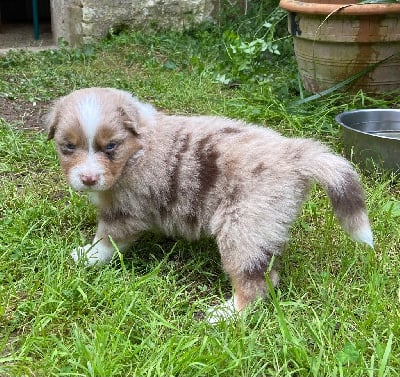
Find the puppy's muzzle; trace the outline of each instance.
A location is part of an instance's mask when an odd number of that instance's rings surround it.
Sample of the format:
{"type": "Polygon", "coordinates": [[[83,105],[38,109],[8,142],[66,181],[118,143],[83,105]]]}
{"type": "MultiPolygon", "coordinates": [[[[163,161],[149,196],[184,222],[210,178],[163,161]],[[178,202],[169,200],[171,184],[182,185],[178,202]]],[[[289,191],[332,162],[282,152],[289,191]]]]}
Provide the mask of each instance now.
{"type": "Polygon", "coordinates": [[[92,186],[96,185],[99,181],[100,177],[100,175],[96,174],[81,174],[79,177],[82,183],[86,186],[92,186]]]}

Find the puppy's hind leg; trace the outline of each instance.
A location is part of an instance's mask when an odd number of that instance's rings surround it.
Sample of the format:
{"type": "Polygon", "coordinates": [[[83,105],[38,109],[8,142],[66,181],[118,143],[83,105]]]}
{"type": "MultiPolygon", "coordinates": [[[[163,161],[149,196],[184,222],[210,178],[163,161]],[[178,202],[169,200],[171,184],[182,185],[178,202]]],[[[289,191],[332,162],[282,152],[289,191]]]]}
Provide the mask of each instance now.
{"type": "Polygon", "coordinates": [[[234,293],[233,297],[223,304],[210,309],[208,313],[208,322],[213,323],[228,319],[236,314],[241,314],[248,305],[260,298],[264,298],[267,291],[266,280],[266,273],[268,272],[271,283],[274,288],[279,282],[279,274],[275,269],[270,266],[273,254],[266,252],[264,248],[260,248],[257,253],[252,255],[234,248],[227,251],[219,242],[221,254],[222,264],[230,279],[232,284],[234,293]]]}
{"type": "MultiPolygon", "coordinates": [[[[255,263],[254,266],[244,266],[244,268],[235,270],[228,272],[234,290],[233,301],[235,309],[239,314],[250,304],[260,298],[264,298],[267,292],[266,277],[267,272],[270,266],[271,258],[266,255],[264,261],[255,263]]],[[[279,279],[279,274],[273,267],[268,273],[268,277],[270,280],[273,287],[277,286],[279,279]]]]}

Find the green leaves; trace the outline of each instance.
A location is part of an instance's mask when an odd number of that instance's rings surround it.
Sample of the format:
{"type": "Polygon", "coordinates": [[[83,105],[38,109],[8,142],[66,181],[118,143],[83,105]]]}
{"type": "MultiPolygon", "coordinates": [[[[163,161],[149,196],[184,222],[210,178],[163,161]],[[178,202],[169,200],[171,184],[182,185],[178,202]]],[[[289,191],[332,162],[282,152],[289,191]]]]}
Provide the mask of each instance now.
{"type": "Polygon", "coordinates": [[[355,363],[359,360],[360,356],[360,353],[356,346],[352,343],[348,342],[344,345],[343,349],[336,354],[337,360],[342,364],[346,365],[355,363]]]}
{"type": "Polygon", "coordinates": [[[226,53],[225,58],[227,63],[224,67],[221,63],[215,73],[222,83],[226,84],[234,81],[238,81],[242,83],[262,81],[266,76],[273,56],[281,55],[284,39],[280,39],[276,37],[276,30],[278,25],[285,17],[285,13],[277,7],[267,17],[267,19],[260,26],[254,25],[252,31],[245,33],[241,33],[237,32],[232,29],[228,29],[223,33],[222,38],[226,53]]]}
{"type": "Polygon", "coordinates": [[[390,200],[389,200],[384,204],[383,209],[388,215],[394,219],[399,218],[400,216],[400,200],[394,199],[390,200]]]}

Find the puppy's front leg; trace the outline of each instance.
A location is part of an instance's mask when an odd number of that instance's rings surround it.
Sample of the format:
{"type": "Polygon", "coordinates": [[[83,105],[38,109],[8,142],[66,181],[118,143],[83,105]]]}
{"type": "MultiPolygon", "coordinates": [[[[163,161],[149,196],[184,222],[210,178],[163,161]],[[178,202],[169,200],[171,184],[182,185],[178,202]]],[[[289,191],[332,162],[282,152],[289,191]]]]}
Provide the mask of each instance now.
{"type": "Polygon", "coordinates": [[[110,240],[110,236],[113,240],[115,245],[119,251],[123,251],[125,249],[129,246],[130,242],[127,242],[114,240],[111,234],[107,234],[101,230],[105,227],[100,223],[95,237],[92,243],[75,249],[72,251],[71,255],[74,261],[77,263],[82,259],[86,265],[91,266],[98,264],[106,264],[110,262],[113,256],[115,251],[115,247],[110,240]]]}
{"type": "Polygon", "coordinates": [[[71,255],[76,264],[82,259],[86,265],[91,266],[98,264],[106,264],[111,260],[114,253],[114,249],[112,245],[109,245],[109,243],[102,240],[97,240],[95,238],[92,244],[88,244],[84,246],[73,249],[71,255]]]}

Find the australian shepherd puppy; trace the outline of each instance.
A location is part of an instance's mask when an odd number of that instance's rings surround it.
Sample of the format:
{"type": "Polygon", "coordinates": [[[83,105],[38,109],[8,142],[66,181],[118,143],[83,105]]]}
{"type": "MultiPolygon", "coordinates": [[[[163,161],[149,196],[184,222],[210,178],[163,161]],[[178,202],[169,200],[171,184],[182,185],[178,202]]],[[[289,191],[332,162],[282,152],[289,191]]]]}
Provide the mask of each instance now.
{"type": "Polygon", "coordinates": [[[270,263],[273,258],[279,256],[288,237],[289,230],[314,181],[322,185],[330,199],[337,218],[343,228],[353,239],[373,246],[373,239],[359,178],[349,162],[332,152],[324,145],[311,139],[287,138],[272,130],[221,117],[201,116],[172,116],[159,112],[124,91],[108,88],[89,88],[75,91],[55,102],[47,118],[49,139],[54,138],[62,169],[69,184],[74,190],[88,192],[93,202],[98,208],[98,228],[92,243],[74,250],[71,256],[76,260],[82,258],[90,265],[110,262],[115,250],[112,242],[121,250],[127,249],[146,230],[159,230],[170,236],[180,236],[194,241],[203,235],[216,238],[224,270],[229,276],[234,289],[234,297],[225,304],[240,313],[249,303],[266,294],[265,273],[268,272],[273,285],[278,284],[278,273],[270,263]]]}

